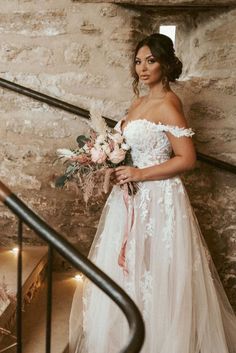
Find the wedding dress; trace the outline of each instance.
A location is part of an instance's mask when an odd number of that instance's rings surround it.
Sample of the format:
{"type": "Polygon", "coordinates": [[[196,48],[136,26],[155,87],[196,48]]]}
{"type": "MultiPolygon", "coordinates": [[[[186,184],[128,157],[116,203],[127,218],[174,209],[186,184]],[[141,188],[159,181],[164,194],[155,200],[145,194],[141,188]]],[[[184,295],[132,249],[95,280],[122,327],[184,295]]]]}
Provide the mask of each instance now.
{"type": "MultiPolygon", "coordinates": [[[[113,186],[102,213],[95,238],[88,257],[93,262],[119,284],[130,296],[138,306],[143,316],[146,330],[145,341],[140,353],[236,353],[236,317],[224,291],[201,231],[180,176],[176,176],[163,180],[138,182],[139,188],[135,196],[129,196],[127,202],[122,188],[118,185],[113,186]]],[[[129,330],[126,318],[116,304],[91,282],[86,279],[83,286],[83,294],[79,284],[73,298],[70,320],[70,353],[117,353],[126,345],[129,330]]],[[[114,128],[123,134],[127,142],[131,147],[134,165],[140,168],[162,163],[170,158],[172,150],[171,145],[165,132],[168,132],[179,138],[183,136],[191,137],[194,133],[191,128],[181,128],[177,126],[157,124],[145,119],[130,120],[122,131],[121,126],[122,119],[114,128]]]]}

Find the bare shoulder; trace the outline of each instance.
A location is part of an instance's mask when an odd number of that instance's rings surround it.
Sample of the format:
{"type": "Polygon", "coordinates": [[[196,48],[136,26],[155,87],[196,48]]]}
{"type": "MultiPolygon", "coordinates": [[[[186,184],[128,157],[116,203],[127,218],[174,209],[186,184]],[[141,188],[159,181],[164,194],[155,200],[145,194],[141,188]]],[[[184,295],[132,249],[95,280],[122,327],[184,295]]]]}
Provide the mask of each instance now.
{"type": "Polygon", "coordinates": [[[188,127],[188,125],[186,119],[184,115],[183,106],[181,99],[173,92],[169,92],[167,96],[159,107],[159,112],[162,124],[174,125],[182,127],[188,127]]]}

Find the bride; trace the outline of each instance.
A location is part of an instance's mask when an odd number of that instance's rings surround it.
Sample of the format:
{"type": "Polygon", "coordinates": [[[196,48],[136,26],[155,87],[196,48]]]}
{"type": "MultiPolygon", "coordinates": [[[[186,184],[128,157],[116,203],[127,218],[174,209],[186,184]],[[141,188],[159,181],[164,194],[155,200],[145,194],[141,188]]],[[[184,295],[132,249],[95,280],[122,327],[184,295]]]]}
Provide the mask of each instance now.
{"type": "MultiPolygon", "coordinates": [[[[163,34],[156,33],[147,37],[137,44],[133,60],[133,89],[138,98],[134,101],[125,117],[118,122],[115,128],[124,135],[126,142],[130,145],[134,166],[119,166],[113,172],[114,185],[102,212],[96,235],[89,253],[89,259],[116,281],[130,296],[138,306],[144,318],[146,335],[141,353],[236,353],[236,318],[225,293],[203,237],[180,175],[183,172],[194,168],[196,159],[195,149],[191,137],[195,133],[187,125],[180,99],[170,88],[169,82],[174,82],[181,74],[182,64],[176,56],[171,39],[163,34]],[[130,181],[137,182],[139,187],[135,196],[127,196],[122,185],[130,181]],[[150,88],[146,96],[139,97],[138,85],[139,79],[150,88]]],[[[117,353],[127,342],[129,330],[125,317],[118,307],[98,288],[88,280],[85,280],[82,293],[78,285],[72,303],[70,322],[70,353],[117,353]]]]}

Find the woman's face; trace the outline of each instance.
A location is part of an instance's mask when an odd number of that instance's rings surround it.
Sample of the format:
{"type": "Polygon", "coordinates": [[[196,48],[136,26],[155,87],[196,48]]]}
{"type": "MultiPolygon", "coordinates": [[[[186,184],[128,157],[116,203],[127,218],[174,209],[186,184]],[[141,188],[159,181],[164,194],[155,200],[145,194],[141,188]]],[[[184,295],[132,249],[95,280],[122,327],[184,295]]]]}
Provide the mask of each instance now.
{"type": "Polygon", "coordinates": [[[150,84],[159,82],[161,80],[162,76],[161,66],[159,62],[158,63],[152,54],[149,47],[145,45],[138,50],[135,60],[135,68],[136,72],[139,77],[140,80],[146,84],[150,84]]]}

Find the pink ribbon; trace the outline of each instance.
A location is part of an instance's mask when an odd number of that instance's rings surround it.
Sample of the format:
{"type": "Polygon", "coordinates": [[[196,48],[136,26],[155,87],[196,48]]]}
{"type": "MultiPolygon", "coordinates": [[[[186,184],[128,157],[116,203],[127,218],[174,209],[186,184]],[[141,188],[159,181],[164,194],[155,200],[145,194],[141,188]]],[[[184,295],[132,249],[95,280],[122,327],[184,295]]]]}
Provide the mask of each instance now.
{"type": "Polygon", "coordinates": [[[134,222],[134,212],[133,201],[131,205],[129,205],[129,203],[128,184],[126,183],[127,184],[123,184],[124,189],[124,193],[123,196],[127,212],[127,214],[125,230],[124,236],[121,248],[118,259],[118,263],[123,269],[124,274],[128,274],[128,270],[126,262],[126,249],[129,232],[130,232],[134,222]]]}

